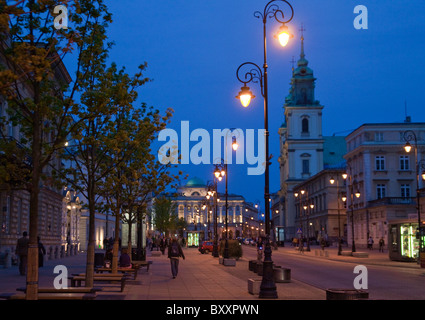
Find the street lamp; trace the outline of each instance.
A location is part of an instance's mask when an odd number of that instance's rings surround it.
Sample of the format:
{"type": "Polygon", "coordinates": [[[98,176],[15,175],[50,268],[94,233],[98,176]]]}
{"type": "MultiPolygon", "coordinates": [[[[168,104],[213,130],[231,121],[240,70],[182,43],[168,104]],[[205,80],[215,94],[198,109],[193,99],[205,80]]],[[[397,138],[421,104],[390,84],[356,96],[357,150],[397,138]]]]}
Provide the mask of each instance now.
{"type": "Polygon", "coordinates": [[[349,178],[350,199],[351,200],[350,204],[351,210],[351,219],[352,239],[352,252],[356,252],[355,242],[354,235],[354,195],[356,198],[360,198],[361,194],[359,190],[360,189],[356,189],[356,192],[354,192],[354,185],[357,181],[353,181],[352,174],[352,169],[347,162],[347,166],[348,168],[350,173],[348,174],[344,173],[343,177],[349,178]]]}
{"type": "Polygon", "coordinates": [[[272,0],[267,3],[263,12],[256,11],[253,15],[257,18],[262,19],[263,25],[263,49],[264,57],[263,72],[257,64],[250,62],[244,63],[238,67],[236,74],[237,78],[243,85],[241,92],[237,97],[241,102],[244,107],[248,107],[253,95],[247,86],[248,82],[260,83],[261,93],[264,99],[264,112],[265,146],[265,189],[264,193],[265,203],[265,223],[266,243],[264,252],[263,275],[259,296],[261,298],[278,298],[274,280],[272,254],[270,243],[270,229],[269,176],[269,167],[270,163],[269,154],[268,110],[268,76],[267,71],[268,67],[267,62],[266,29],[267,18],[274,18],[277,22],[281,23],[281,27],[277,36],[284,47],[292,36],[289,32],[286,23],[290,22],[294,15],[294,10],[287,0],[272,0]],[[277,2],[289,6],[290,12],[289,19],[283,12],[278,6],[277,2]],[[252,69],[245,73],[243,80],[239,75],[241,68],[249,65],[252,69]]]}
{"type": "MultiPolygon", "coordinates": [[[[305,212],[306,219],[307,239],[307,246],[306,251],[311,251],[310,246],[310,227],[309,229],[310,222],[309,218],[313,208],[314,208],[314,204],[312,203],[309,204],[310,200],[309,199],[308,191],[303,189],[300,192],[301,196],[300,197],[300,205],[302,205],[305,212]],[[306,193],[305,203],[303,206],[303,200],[302,196],[306,193]],[[310,206],[310,211],[309,209],[310,206]]],[[[301,209],[300,212],[300,221],[301,231],[302,229],[301,209]]],[[[295,192],[294,195],[297,199],[299,195],[299,192],[295,192]]]]}
{"type": "MultiPolygon", "coordinates": [[[[216,168],[214,172],[215,177],[221,181],[220,177],[225,177],[225,246],[223,256],[224,260],[229,258],[228,235],[228,230],[229,232],[228,225],[228,169],[227,162],[228,164],[227,157],[227,136],[229,132],[233,132],[230,130],[226,132],[225,155],[226,160],[220,159],[222,163],[216,164],[216,168]]],[[[238,146],[236,139],[236,137],[232,137],[232,148],[235,152],[237,150],[238,146]]]]}
{"type": "MultiPolygon", "coordinates": [[[[339,176],[338,173],[336,177],[337,179],[335,180],[332,176],[329,182],[333,185],[335,182],[336,181],[337,191],[337,198],[338,216],[338,255],[341,255],[342,253],[341,238],[341,231],[340,212],[340,208],[339,193],[340,195],[339,186],[339,176]]],[[[343,173],[342,176],[344,180],[347,178],[347,174],[343,173]]]]}
{"type": "MultiPolygon", "coordinates": [[[[421,254],[424,250],[422,240],[422,230],[420,202],[420,198],[419,175],[419,171],[421,171],[421,175],[423,180],[425,180],[425,163],[421,160],[418,159],[418,148],[417,137],[414,131],[410,130],[404,131],[403,137],[406,142],[404,148],[407,153],[410,153],[412,146],[409,141],[414,141],[415,145],[414,144],[415,152],[415,159],[416,181],[416,199],[417,203],[416,208],[417,208],[418,224],[419,242],[418,259],[419,263],[421,260],[421,254]]],[[[425,265],[421,263],[421,267],[425,267],[425,265]]]]}

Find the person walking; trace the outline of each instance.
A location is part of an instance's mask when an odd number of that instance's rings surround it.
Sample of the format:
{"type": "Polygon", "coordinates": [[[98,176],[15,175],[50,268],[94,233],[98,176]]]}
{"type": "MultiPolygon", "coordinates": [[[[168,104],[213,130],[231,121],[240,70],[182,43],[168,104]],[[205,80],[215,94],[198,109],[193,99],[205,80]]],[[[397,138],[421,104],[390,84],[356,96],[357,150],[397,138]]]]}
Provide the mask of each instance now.
{"type": "Polygon", "coordinates": [[[38,244],[38,253],[39,267],[43,267],[44,265],[44,256],[46,253],[45,247],[44,246],[40,239],[39,235],[37,238],[38,244]]]}
{"type": "Polygon", "coordinates": [[[326,242],[326,240],[322,237],[320,241],[320,244],[323,252],[325,250],[326,242]]]}
{"type": "Polygon", "coordinates": [[[372,237],[370,236],[368,240],[368,244],[369,250],[373,250],[373,244],[374,242],[372,237]]]}
{"type": "Polygon", "coordinates": [[[163,256],[165,253],[165,242],[164,238],[161,238],[160,243],[160,250],[162,253],[163,256]]]}
{"type": "Polygon", "coordinates": [[[19,256],[19,269],[20,275],[26,275],[28,256],[28,247],[29,241],[28,234],[25,230],[22,237],[18,239],[15,253],[19,256]]]}
{"type": "Polygon", "coordinates": [[[178,274],[179,261],[179,257],[185,258],[182,248],[178,243],[176,239],[174,237],[168,249],[168,257],[170,260],[171,270],[173,278],[174,280],[178,274]]]}
{"type": "Polygon", "coordinates": [[[304,239],[301,237],[300,236],[299,243],[299,250],[303,255],[304,253],[304,239]]]}
{"type": "Polygon", "coordinates": [[[384,239],[381,237],[379,241],[379,252],[384,252],[384,246],[385,242],[384,244],[384,239]]]}

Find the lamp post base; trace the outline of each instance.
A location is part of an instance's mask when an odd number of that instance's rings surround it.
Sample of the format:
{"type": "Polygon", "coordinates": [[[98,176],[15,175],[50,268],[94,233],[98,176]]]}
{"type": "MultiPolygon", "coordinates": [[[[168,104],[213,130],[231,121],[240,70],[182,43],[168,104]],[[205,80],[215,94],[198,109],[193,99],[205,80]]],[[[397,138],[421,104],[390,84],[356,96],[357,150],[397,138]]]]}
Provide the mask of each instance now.
{"type": "Polygon", "coordinates": [[[263,263],[263,276],[260,288],[259,298],[270,299],[277,299],[278,297],[275,283],[274,281],[273,262],[271,258],[271,254],[272,252],[269,240],[267,238],[267,241],[264,252],[265,257],[263,263]]]}
{"type": "Polygon", "coordinates": [[[213,257],[219,257],[218,248],[217,242],[214,242],[212,254],[213,257]]]}
{"type": "Polygon", "coordinates": [[[229,252],[228,241],[229,240],[225,239],[225,246],[223,254],[223,258],[228,259],[229,259],[229,252]]]}

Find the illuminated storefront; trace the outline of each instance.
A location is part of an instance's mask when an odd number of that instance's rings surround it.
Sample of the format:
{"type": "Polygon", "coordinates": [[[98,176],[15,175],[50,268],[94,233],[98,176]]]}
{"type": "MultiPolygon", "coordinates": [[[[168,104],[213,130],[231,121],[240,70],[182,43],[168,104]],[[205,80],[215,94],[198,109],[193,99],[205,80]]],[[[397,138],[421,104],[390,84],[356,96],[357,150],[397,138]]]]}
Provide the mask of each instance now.
{"type": "Polygon", "coordinates": [[[419,248],[418,227],[418,223],[410,222],[402,222],[398,223],[393,223],[389,225],[389,255],[391,260],[404,261],[417,261],[419,253],[419,248]]]}
{"type": "Polygon", "coordinates": [[[199,240],[200,236],[199,232],[187,232],[187,246],[190,247],[198,247],[199,245],[199,240]]]}

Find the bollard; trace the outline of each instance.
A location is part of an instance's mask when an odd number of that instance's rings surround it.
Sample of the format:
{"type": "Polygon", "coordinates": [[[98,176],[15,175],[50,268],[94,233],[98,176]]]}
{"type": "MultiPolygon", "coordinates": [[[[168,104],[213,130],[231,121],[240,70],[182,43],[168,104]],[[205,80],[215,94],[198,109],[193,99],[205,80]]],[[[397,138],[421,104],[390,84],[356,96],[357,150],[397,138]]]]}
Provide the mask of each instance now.
{"type": "Polygon", "coordinates": [[[369,295],[367,291],[362,290],[348,289],[327,289],[326,292],[326,300],[361,300],[368,299],[369,295]]]}
{"type": "Polygon", "coordinates": [[[256,260],[250,260],[249,263],[249,269],[250,271],[254,271],[254,264],[258,263],[257,262],[256,260]]]}

